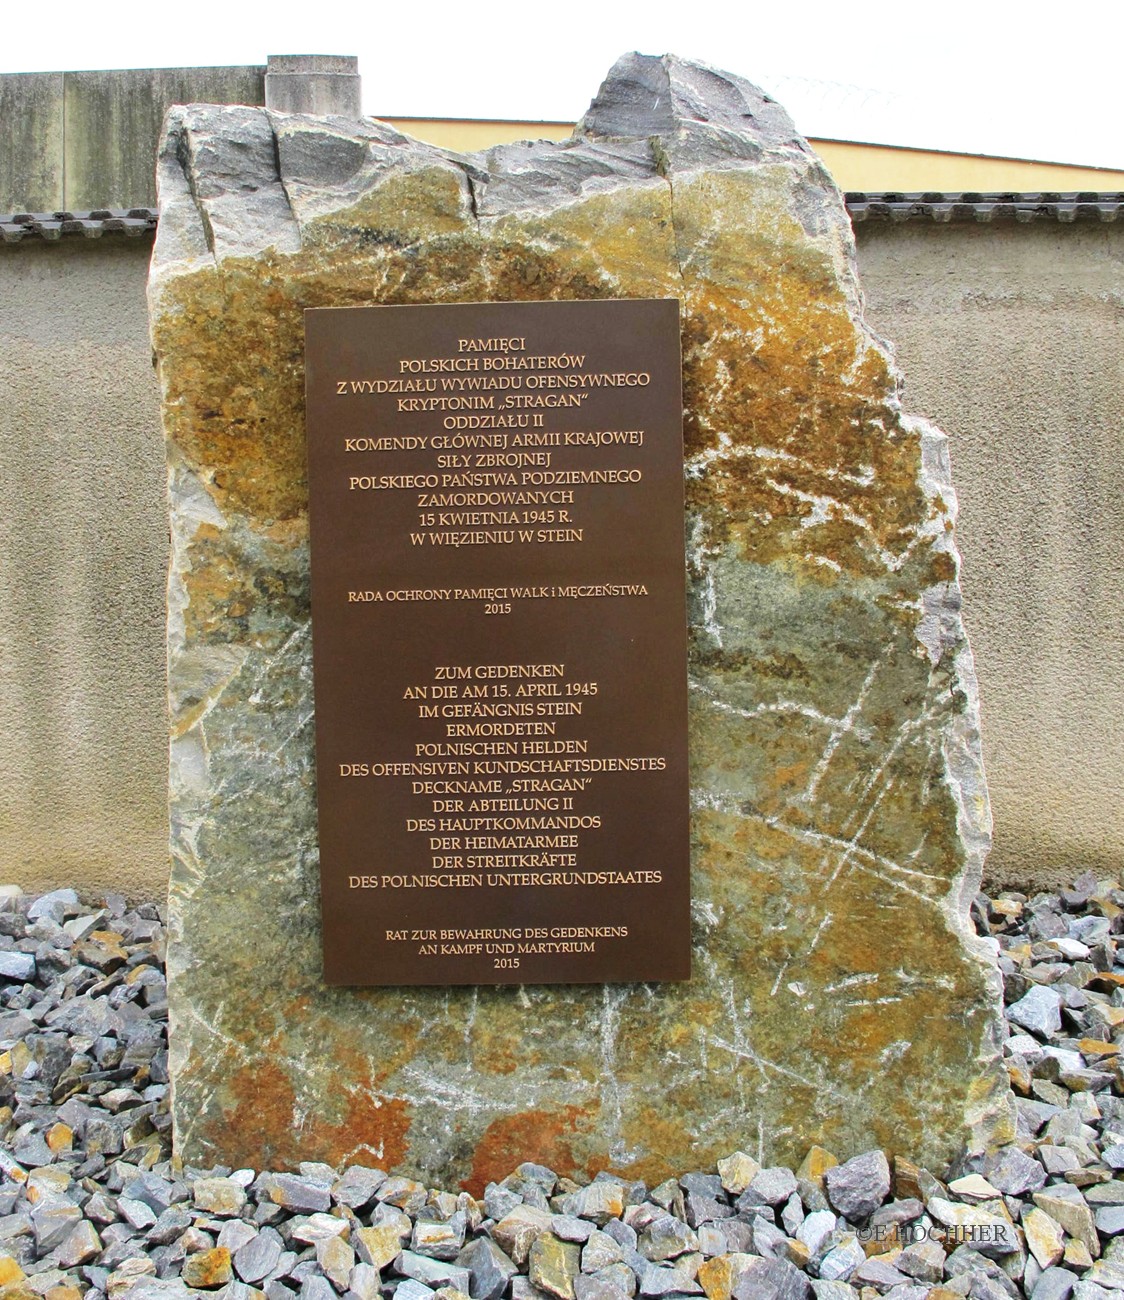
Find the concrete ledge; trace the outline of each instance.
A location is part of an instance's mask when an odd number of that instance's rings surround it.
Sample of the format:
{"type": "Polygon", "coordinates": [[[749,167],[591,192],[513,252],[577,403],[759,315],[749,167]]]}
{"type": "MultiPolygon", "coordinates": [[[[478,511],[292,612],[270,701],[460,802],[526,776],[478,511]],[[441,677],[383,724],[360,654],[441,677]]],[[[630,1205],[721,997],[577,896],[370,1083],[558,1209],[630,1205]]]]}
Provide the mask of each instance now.
{"type": "Polygon", "coordinates": [[[361,117],[361,79],[358,73],[358,59],[354,56],[328,55],[270,55],[268,61],[265,83],[265,107],[281,112],[356,118],[361,117]]]}

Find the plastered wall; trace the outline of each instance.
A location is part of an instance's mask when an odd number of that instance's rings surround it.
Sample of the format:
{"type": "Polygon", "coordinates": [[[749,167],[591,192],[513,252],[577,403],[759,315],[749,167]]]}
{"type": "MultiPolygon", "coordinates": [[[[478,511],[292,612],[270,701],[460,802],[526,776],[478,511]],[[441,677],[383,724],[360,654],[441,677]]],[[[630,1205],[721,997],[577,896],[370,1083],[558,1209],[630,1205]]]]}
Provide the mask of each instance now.
{"type": "Polygon", "coordinates": [[[1059,882],[1088,867],[1118,874],[1124,864],[1124,457],[1124,227],[1043,223],[1025,227],[903,225],[860,227],[860,264],[870,319],[896,346],[910,408],[924,411],[949,433],[959,501],[965,611],[981,684],[984,748],[995,823],[989,877],[1009,883],[1059,882]]]}
{"type": "Polygon", "coordinates": [[[144,297],[150,241],[109,238],[95,243],[76,240],[0,247],[0,879],[31,889],[68,884],[153,897],[164,889],[167,873],[164,593],[167,538],[163,451],[144,297]]]}
{"type": "MultiPolygon", "coordinates": [[[[1124,226],[932,227],[912,224],[859,228],[860,266],[872,321],[896,346],[911,409],[925,412],[949,433],[960,502],[966,612],[981,681],[985,753],[996,824],[990,878],[1007,884],[1059,883],[1087,866],[1114,872],[1124,867],[1124,617],[1118,593],[1124,571],[1124,226]]],[[[29,890],[65,884],[155,897],[167,878],[164,616],[166,529],[162,442],[143,297],[150,243],[112,237],[0,248],[0,874],[29,890]]]]}

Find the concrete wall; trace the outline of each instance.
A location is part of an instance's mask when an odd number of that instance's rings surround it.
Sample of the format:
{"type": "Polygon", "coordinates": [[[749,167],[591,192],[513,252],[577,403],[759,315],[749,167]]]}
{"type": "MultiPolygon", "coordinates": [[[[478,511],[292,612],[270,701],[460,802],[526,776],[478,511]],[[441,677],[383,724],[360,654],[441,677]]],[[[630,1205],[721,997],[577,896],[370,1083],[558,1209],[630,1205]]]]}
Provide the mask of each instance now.
{"type": "MultiPolygon", "coordinates": [[[[1044,224],[1015,227],[906,225],[860,227],[860,261],[871,319],[897,345],[911,409],[928,414],[949,432],[960,501],[966,611],[981,680],[985,749],[996,824],[990,877],[1008,883],[1061,882],[1086,866],[1118,871],[1124,864],[1124,613],[1118,595],[1124,555],[1124,227],[1044,224]]],[[[0,772],[0,877],[31,888],[71,883],[157,895],[167,879],[164,629],[166,534],[162,443],[145,319],[144,286],[149,244],[111,237],[0,247],[0,772]]]]}
{"type": "Polygon", "coordinates": [[[53,211],[63,207],[63,77],[63,73],[0,74],[0,118],[5,136],[4,146],[0,151],[0,212],[27,211],[53,211]]]}
{"type": "Polygon", "coordinates": [[[0,120],[7,136],[0,152],[0,213],[71,211],[155,205],[154,158],[163,118],[169,105],[196,102],[264,104],[265,67],[247,67],[157,69],[15,74],[0,75],[0,120]]]}
{"type": "Polygon", "coordinates": [[[71,883],[153,897],[164,889],[167,875],[166,770],[167,734],[164,676],[164,591],[167,543],[164,456],[144,297],[150,241],[109,237],[97,242],[74,239],[0,247],[0,768],[0,879],[31,889],[71,883]]]}
{"type": "Polygon", "coordinates": [[[1027,227],[875,225],[860,227],[860,262],[870,319],[896,346],[910,408],[923,411],[950,434],[954,477],[958,489],[966,617],[981,684],[985,755],[996,829],[988,875],[1008,883],[1061,881],[1087,867],[1118,872],[1124,863],[1124,611],[1119,592],[1124,569],[1124,227],[1043,223],[1027,227]]]}

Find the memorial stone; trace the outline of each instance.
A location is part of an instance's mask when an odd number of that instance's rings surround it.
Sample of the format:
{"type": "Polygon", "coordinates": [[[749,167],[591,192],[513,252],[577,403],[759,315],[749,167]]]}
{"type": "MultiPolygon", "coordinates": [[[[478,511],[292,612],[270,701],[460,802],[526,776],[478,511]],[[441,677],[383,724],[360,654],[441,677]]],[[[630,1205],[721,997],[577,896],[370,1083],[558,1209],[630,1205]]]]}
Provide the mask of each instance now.
{"type": "MultiPolygon", "coordinates": [[[[247,108],[192,106],[171,113],[160,165],[161,217],[149,291],[168,442],[173,555],[169,589],[172,856],[168,967],[175,1132],[180,1156],[196,1166],[295,1167],[301,1160],[356,1161],[478,1191],[528,1158],[578,1178],[606,1168],[653,1182],[743,1149],[765,1165],[797,1163],[815,1141],[843,1160],[878,1147],[941,1168],[961,1149],[1012,1139],[1011,1104],[998,1054],[999,983],[990,952],[967,917],[990,837],[975,682],[961,615],[946,439],[902,408],[890,353],[864,324],[849,227],[839,190],[778,106],[742,79],[675,58],[628,55],[615,66],[569,142],[512,144],[466,158],[420,144],[375,121],[313,118],[247,108]],[[685,447],[693,962],[688,982],[432,987],[401,987],[330,987],[323,981],[313,727],[303,311],[315,307],[672,298],[680,300],[685,447]]],[[[367,678],[395,673],[394,646],[372,644],[367,678]]],[[[370,682],[354,680],[357,707],[370,682]]]]}

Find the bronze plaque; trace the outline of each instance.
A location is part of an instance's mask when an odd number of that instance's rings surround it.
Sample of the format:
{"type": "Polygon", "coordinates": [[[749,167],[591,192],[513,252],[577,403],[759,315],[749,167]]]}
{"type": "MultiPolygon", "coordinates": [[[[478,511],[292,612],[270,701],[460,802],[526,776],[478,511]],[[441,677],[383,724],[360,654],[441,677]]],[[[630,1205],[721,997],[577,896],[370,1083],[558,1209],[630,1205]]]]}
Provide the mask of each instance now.
{"type": "Polygon", "coordinates": [[[317,308],[305,314],[316,735],[325,979],[340,985],[421,985],[682,980],[690,974],[686,641],[681,370],[676,299],[317,308]]]}

